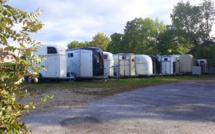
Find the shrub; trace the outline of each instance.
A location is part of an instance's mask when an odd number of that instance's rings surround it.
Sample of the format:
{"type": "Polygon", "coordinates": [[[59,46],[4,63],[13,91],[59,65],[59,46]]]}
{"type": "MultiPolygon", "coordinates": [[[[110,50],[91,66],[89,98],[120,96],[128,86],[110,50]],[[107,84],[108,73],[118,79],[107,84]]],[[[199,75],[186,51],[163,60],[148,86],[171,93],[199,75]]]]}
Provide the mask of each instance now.
{"type": "Polygon", "coordinates": [[[0,133],[6,133],[10,134],[21,133],[25,133],[30,132],[26,127],[25,123],[21,122],[20,121],[23,111],[28,110],[35,107],[31,101],[29,104],[20,104],[17,100],[18,97],[23,98],[27,96],[27,91],[22,91],[19,85],[22,81],[25,75],[31,75],[37,77],[29,72],[28,71],[28,67],[31,67],[36,73],[40,69],[44,68],[37,65],[43,60],[39,57],[31,55],[33,54],[31,53],[36,51],[40,45],[40,43],[36,41],[29,36],[30,33],[33,33],[38,31],[42,28],[43,24],[36,19],[41,12],[41,10],[39,9],[29,14],[26,12],[16,8],[14,8],[6,4],[8,0],[0,0],[0,44],[2,44],[2,48],[0,49],[0,53],[6,52],[11,51],[9,52],[14,52],[18,51],[18,55],[15,58],[15,62],[4,62],[4,57],[0,57],[0,133]],[[7,41],[10,39],[17,43],[17,46],[10,45],[7,41]],[[14,25],[18,25],[23,28],[19,31],[15,30],[14,25]],[[21,55],[26,58],[20,58],[21,55]]]}

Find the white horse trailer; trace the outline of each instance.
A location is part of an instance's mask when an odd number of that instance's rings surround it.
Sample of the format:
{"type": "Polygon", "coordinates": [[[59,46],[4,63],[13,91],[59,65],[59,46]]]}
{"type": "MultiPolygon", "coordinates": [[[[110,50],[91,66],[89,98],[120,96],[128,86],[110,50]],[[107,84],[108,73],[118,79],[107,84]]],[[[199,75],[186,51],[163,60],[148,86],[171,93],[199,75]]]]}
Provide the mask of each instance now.
{"type": "Polygon", "coordinates": [[[103,52],[104,62],[104,71],[105,75],[107,75],[109,77],[113,77],[114,75],[114,61],[113,54],[109,52],[103,52]]]}
{"type": "Polygon", "coordinates": [[[117,76],[122,77],[131,77],[136,75],[135,72],[135,55],[132,53],[118,53],[120,54],[115,54],[114,57],[114,65],[115,67],[114,72],[117,76]]]}
{"type": "Polygon", "coordinates": [[[180,73],[179,68],[180,70],[180,62],[179,61],[180,55],[171,55],[172,58],[173,56],[173,74],[179,74],[180,73]]]}
{"type": "Polygon", "coordinates": [[[136,70],[135,68],[136,72],[136,75],[139,76],[148,76],[153,75],[153,63],[151,57],[147,55],[135,55],[135,64],[136,70]]]}
{"type": "Polygon", "coordinates": [[[103,53],[101,49],[100,48],[88,47],[82,47],[84,48],[70,49],[66,50],[67,58],[67,73],[70,74],[74,75],[77,78],[91,78],[89,79],[96,78],[104,78],[104,66],[103,53]]]}
{"type": "Polygon", "coordinates": [[[161,57],[157,56],[150,55],[151,58],[153,63],[153,75],[160,75],[161,73],[161,63],[160,58],[161,57]]]}
{"type": "MultiPolygon", "coordinates": [[[[46,69],[46,71],[42,70],[39,70],[39,76],[38,78],[36,81],[33,81],[34,80],[30,77],[27,77],[26,75],[26,80],[28,80],[28,82],[36,82],[38,81],[39,82],[43,81],[45,79],[69,79],[74,77],[70,76],[72,77],[67,77],[67,71],[66,66],[67,68],[66,62],[66,58],[65,49],[63,46],[55,45],[41,45],[41,47],[39,47],[37,52],[34,53],[34,55],[40,55],[45,57],[47,59],[43,61],[42,62],[40,65],[45,67],[46,69]]],[[[30,68],[29,67],[29,71],[33,72],[34,71],[30,68]]]]}
{"type": "Polygon", "coordinates": [[[196,62],[197,66],[200,66],[201,68],[201,73],[203,74],[208,73],[207,63],[207,59],[197,59],[196,62]]]}
{"type": "Polygon", "coordinates": [[[173,73],[173,57],[169,56],[161,56],[161,74],[164,75],[172,75],[173,73]]]}
{"type": "Polygon", "coordinates": [[[192,69],[194,64],[194,59],[192,55],[188,54],[182,54],[184,55],[180,55],[179,59],[180,69],[179,67],[179,72],[183,74],[191,74],[192,73],[192,69]]]}
{"type": "Polygon", "coordinates": [[[119,76],[119,65],[118,54],[113,54],[114,62],[114,76],[119,76]]]}

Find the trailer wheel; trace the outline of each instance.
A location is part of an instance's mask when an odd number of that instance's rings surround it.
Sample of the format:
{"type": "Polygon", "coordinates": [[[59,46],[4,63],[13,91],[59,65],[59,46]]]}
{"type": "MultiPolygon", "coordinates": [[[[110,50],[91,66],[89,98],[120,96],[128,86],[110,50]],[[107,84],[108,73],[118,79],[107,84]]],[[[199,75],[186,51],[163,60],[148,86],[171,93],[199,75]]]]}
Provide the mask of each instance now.
{"type": "Polygon", "coordinates": [[[28,81],[28,76],[24,76],[24,79],[27,83],[28,81]]]}
{"type": "Polygon", "coordinates": [[[37,78],[33,78],[29,76],[25,78],[28,83],[39,83],[39,79],[37,78]]]}
{"type": "Polygon", "coordinates": [[[39,82],[38,78],[34,78],[33,81],[33,83],[39,83],[39,82]]]}
{"type": "Polygon", "coordinates": [[[33,79],[31,77],[27,77],[27,82],[29,83],[33,83],[33,79]]]}
{"type": "Polygon", "coordinates": [[[42,76],[39,72],[38,83],[42,83],[44,81],[42,76]]]}

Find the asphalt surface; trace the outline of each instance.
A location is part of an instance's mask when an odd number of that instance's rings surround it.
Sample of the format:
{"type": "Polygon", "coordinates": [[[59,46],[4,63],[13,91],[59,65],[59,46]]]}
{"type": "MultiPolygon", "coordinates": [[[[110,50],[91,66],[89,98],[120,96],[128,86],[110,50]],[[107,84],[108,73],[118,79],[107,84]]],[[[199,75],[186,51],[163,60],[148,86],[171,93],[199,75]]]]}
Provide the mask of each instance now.
{"type": "Polygon", "coordinates": [[[87,103],[87,108],[50,111],[44,113],[29,115],[21,120],[26,123],[29,129],[32,130],[33,134],[100,134],[215,134],[215,79],[205,79],[203,80],[192,80],[156,86],[148,87],[129,92],[119,94],[100,100],[87,103]]]}

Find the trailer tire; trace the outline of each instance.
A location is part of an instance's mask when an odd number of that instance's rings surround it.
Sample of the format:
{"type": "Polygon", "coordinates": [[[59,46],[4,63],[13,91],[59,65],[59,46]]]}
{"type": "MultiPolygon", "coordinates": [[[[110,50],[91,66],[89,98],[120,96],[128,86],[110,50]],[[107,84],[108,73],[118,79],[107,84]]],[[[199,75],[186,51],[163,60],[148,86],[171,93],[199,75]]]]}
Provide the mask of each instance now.
{"type": "Polygon", "coordinates": [[[44,80],[41,74],[39,72],[38,83],[42,83],[44,80]]]}
{"type": "Polygon", "coordinates": [[[28,76],[24,76],[24,79],[27,83],[28,81],[28,76]]]}
{"type": "Polygon", "coordinates": [[[38,78],[34,78],[33,81],[33,83],[39,83],[39,79],[38,78]]]}
{"type": "Polygon", "coordinates": [[[33,79],[31,77],[27,77],[27,82],[29,83],[33,83],[33,79]]]}

